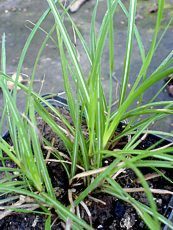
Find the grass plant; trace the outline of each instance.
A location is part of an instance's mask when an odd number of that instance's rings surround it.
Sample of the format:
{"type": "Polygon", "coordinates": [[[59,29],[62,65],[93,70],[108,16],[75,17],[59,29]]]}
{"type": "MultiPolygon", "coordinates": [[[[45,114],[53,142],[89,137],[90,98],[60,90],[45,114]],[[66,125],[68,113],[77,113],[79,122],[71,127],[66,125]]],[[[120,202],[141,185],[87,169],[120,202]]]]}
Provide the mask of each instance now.
{"type": "MultiPolygon", "coordinates": [[[[121,0],[106,0],[107,8],[98,33],[95,27],[98,10],[99,0],[96,1],[91,20],[90,41],[86,41],[68,12],[68,8],[64,8],[60,1],[47,0],[49,8],[40,18],[32,30],[21,53],[17,70],[17,77],[14,82],[15,88],[11,93],[7,87],[7,81],[13,81],[6,71],[6,59],[5,34],[2,38],[0,85],[3,93],[4,105],[1,121],[1,134],[6,113],[9,133],[13,146],[1,137],[0,142],[0,157],[1,163],[0,172],[5,171],[5,178],[0,179],[0,194],[8,194],[12,201],[15,194],[35,199],[34,203],[38,204],[47,218],[46,229],[51,229],[51,208],[54,208],[58,215],[66,224],[66,228],[81,229],[92,229],[92,227],[79,218],[76,213],[77,208],[89,194],[99,188],[102,192],[113,195],[119,199],[129,203],[134,207],[149,229],[160,229],[162,223],[173,229],[173,225],[165,217],[158,213],[153,193],[140,169],[144,167],[151,168],[155,167],[157,171],[164,168],[173,169],[173,147],[169,146],[158,148],[156,144],[143,150],[137,148],[143,137],[153,133],[167,138],[172,137],[173,134],[150,129],[152,123],[167,117],[173,113],[173,101],[157,101],[156,95],[147,102],[143,98],[144,94],[156,83],[173,73],[172,49],[168,56],[164,58],[153,73],[149,74],[148,70],[159,43],[160,27],[163,18],[164,0],[158,0],[158,10],[155,29],[149,50],[145,50],[139,31],[135,23],[137,0],[130,0],[128,11],[121,0]],[[61,139],[68,152],[71,164],[67,163],[61,156],[57,158],[62,160],[71,185],[76,178],[82,178],[85,185],[83,191],[73,200],[73,204],[66,207],[57,200],[55,192],[51,182],[41,147],[42,143],[49,145],[45,140],[40,141],[35,111],[44,120],[61,139]],[[33,84],[38,63],[45,46],[50,39],[54,42],[61,60],[62,73],[68,106],[73,122],[73,126],[48,101],[33,90],[33,84]],[[112,110],[114,92],[113,75],[116,65],[115,55],[116,51],[115,44],[114,18],[116,14],[117,8],[121,8],[127,18],[128,23],[126,47],[119,96],[119,104],[112,110]],[[41,29],[42,24],[49,14],[53,15],[55,22],[50,31],[45,33],[45,37],[36,57],[29,86],[22,85],[18,80],[27,52],[37,31],[41,29]],[[129,168],[134,171],[139,180],[148,200],[147,206],[132,198],[129,192],[120,186],[113,177],[116,173],[129,168]],[[78,58],[76,48],[64,24],[65,16],[70,21],[76,37],[80,42],[90,65],[89,73],[85,74],[78,58]],[[136,38],[141,58],[141,67],[129,92],[127,94],[133,48],[133,43],[136,38]],[[109,48],[109,62],[110,92],[109,99],[107,102],[101,78],[102,72],[101,63],[105,47],[109,48]],[[17,106],[17,86],[26,94],[26,106],[24,111],[21,115],[17,106]],[[122,137],[128,137],[128,141],[122,149],[110,148],[111,143],[120,141],[122,137]],[[66,130],[62,130],[44,106],[45,105],[66,125],[66,130]],[[129,120],[122,132],[114,135],[120,123],[129,120]],[[103,167],[103,160],[111,156],[114,160],[107,167],[103,167]],[[9,158],[14,164],[15,168],[7,168],[5,162],[9,158]],[[87,126],[87,137],[83,134],[82,125],[84,118],[87,126]],[[83,172],[78,173],[77,164],[83,168],[83,172]],[[70,81],[74,82],[73,89],[70,81]],[[55,34],[56,38],[51,35],[55,34]],[[69,135],[64,131],[68,131],[69,135]]],[[[5,208],[6,198],[1,197],[0,203],[4,204],[4,210],[27,212],[22,206],[17,207],[13,206],[5,208]]],[[[165,32],[160,36],[163,40],[165,32]]]]}

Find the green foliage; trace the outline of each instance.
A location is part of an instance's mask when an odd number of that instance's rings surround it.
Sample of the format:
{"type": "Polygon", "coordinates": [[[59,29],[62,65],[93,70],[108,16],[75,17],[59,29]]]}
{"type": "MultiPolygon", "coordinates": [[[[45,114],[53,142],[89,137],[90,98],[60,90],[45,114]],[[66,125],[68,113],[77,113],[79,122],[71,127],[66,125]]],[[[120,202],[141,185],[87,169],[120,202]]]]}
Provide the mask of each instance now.
{"type": "MultiPolygon", "coordinates": [[[[2,42],[0,84],[4,99],[4,109],[0,125],[1,132],[6,113],[9,132],[13,145],[12,147],[1,137],[0,142],[0,157],[2,164],[1,170],[5,172],[6,178],[1,180],[0,189],[1,193],[16,193],[31,197],[42,207],[46,205],[48,209],[53,207],[61,219],[65,222],[72,220],[74,229],[93,229],[71,211],[72,207],[66,207],[58,201],[48,173],[46,162],[43,156],[35,112],[43,119],[63,142],[69,154],[70,164],[57,152],[57,159],[62,160],[64,168],[68,171],[69,183],[72,183],[74,178],[82,177],[86,188],[74,199],[74,207],[78,206],[90,193],[99,187],[101,191],[112,195],[131,204],[137,211],[146,224],[151,229],[159,229],[161,222],[168,225],[173,230],[173,225],[158,213],[152,192],[139,168],[145,167],[158,169],[162,168],[173,168],[172,148],[168,146],[159,150],[156,144],[145,150],[136,149],[141,140],[141,136],[147,134],[157,134],[161,136],[172,137],[172,134],[161,131],[150,130],[150,125],[154,122],[164,118],[173,113],[173,101],[158,102],[155,95],[149,102],[143,102],[143,96],[153,85],[173,73],[172,51],[158,66],[152,74],[148,74],[148,70],[159,43],[158,36],[163,15],[164,1],[158,0],[158,11],[155,29],[149,51],[145,51],[140,34],[135,23],[137,0],[130,0],[128,11],[121,0],[107,0],[107,10],[103,18],[98,35],[95,27],[99,2],[96,1],[91,21],[90,38],[89,45],[80,32],[67,11],[59,1],[47,0],[50,8],[43,14],[35,25],[28,38],[21,54],[17,70],[17,77],[15,81],[10,78],[6,72],[6,60],[5,35],[3,35],[2,42]],[[46,44],[50,40],[54,41],[61,60],[62,73],[69,111],[72,119],[73,125],[55,108],[48,101],[33,90],[33,83],[38,63],[46,44]],[[119,6],[127,17],[128,23],[126,49],[118,105],[112,111],[112,106],[114,90],[113,83],[113,74],[116,67],[114,38],[115,34],[114,27],[114,17],[119,6]],[[27,52],[36,33],[50,13],[54,16],[55,22],[50,31],[45,33],[45,37],[36,57],[29,86],[25,86],[18,81],[27,52]],[[133,170],[140,181],[150,205],[146,206],[133,198],[111,177],[124,168],[129,168],[133,170]],[[67,17],[72,25],[74,31],[82,46],[90,65],[87,75],[83,73],[82,67],[77,57],[77,52],[64,23],[64,17],[67,17]],[[134,39],[136,39],[141,57],[142,65],[131,89],[127,95],[134,39]],[[101,69],[102,57],[108,40],[109,58],[110,93],[108,102],[107,102],[101,78],[102,68],[101,69]],[[27,94],[25,111],[22,115],[18,110],[16,100],[18,86],[27,94]],[[122,137],[131,137],[122,149],[110,149],[111,143],[120,141],[122,137]],[[56,116],[61,120],[66,128],[62,129],[54,120],[44,105],[56,116]],[[115,135],[117,129],[120,123],[127,119],[129,123],[123,130],[115,135]],[[10,159],[16,165],[16,169],[4,167],[6,158],[10,159]],[[103,160],[111,156],[113,161],[108,167],[103,167],[103,160]],[[15,87],[12,94],[7,87],[7,81],[14,81],[15,87]],[[77,165],[84,169],[84,174],[77,174],[77,165]],[[85,135],[81,125],[85,120],[87,136],[85,135]],[[22,179],[16,182],[13,177],[22,179]],[[10,176],[15,170],[16,176],[10,176]],[[71,84],[72,79],[74,83],[74,88],[71,84]],[[51,36],[56,33],[56,38],[51,36]],[[136,105],[137,100],[141,103],[136,105]],[[70,133],[67,136],[66,130],[70,133]]],[[[46,229],[51,229],[50,211],[47,211],[46,229]]],[[[161,35],[162,39],[166,31],[161,35]]],[[[42,141],[48,144],[47,140],[42,141]]]]}

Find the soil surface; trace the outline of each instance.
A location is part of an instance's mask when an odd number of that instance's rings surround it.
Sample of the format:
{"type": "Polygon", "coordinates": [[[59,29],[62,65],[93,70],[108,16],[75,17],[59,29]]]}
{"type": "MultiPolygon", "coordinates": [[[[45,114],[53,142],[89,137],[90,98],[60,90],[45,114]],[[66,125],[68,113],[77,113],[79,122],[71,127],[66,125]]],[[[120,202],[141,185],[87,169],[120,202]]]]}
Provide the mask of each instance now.
{"type": "MultiPolygon", "coordinates": [[[[17,67],[19,58],[30,31],[33,26],[29,21],[36,23],[39,18],[48,7],[48,4],[46,0],[29,0],[25,1],[21,0],[0,0],[0,34],[6,33],[7,68],[7,72],[10,76],[17,71],[17,67]]],[[[61,71],[61,63],[55,44],[50,40],[47,44],[45,50],[41,56],[35,76],[34,89],[42,94],[48,93],[58,93],[63,91],[64,87],[61,71]]],[[[153,34],[156,20],[156,13],[154,13],[157,9],[156,0],[138,0],[137,8],[136,23],[147,53],[149,48],[153,34]]],[[[121,81],[124,62],[127,33],[127,20],[119,6],[115,15],[114,26],[115,24],[115,75],[118,81],[114,81],[114,90],[121,81]]],[[[89,0],[75,13],[70,15],[76,24],[89,45],[90,24],[95,3],[95,0],[89,0]]],[[[152,61],[149,71],[150,74],[158,67],[165,57],[169,54],[172,49],[173,43],[173,22],[167,31],[156,52],[152,61]]],[[[36,34],[32,43],[29,49],[21,72],[30,78],[38,51],[46,35],[40,30],[36,34]]],[[[134,80],[139,72],[141,65],[141,59],[137,43],[134,41],[133,53],[130,68],[130,80],[129,85],[132,85],[134,80]]],[[[109,74],[109,56],[108,45],[106,44],[105,50],[102,61],[102,76],[103,86],[107,97],[109,94],[110,89],[109,74]]],[[[76,46],[80,56],[80,63],[84,74],[87,78],[90,67],[89,62],[78,39],[76,46]]],[[[173,0],[166,0],[165,3],[164,18],[161,30],[163,31],[173,15],[173,0]]],[[[96,31],[99,30],[106,7],[106,0],[100,0],[96,23],[96,31]]],[[[172,131],[172,126],[169,124],[173,123],[173,118],[170,116],[166,121],[157,123],[155,126],[160,128],[168,132],[172,131]]],[[[144,103],[149,99],[150,99],[161,89],[163,81],[153,86],[146,94],[144,103]]],[[[21,112],[24,110],[25,102],[25,96],[23,92],[19,90],[18,95],[18,106],[21,112]]],[[[45,21],[42,26],[45,31],[49,32],[54,22],[53,17],[50,15],[45,21]]],[[[170,99],[166,92],[164,91],[159,94],[158,100],[166,101],[170,99]]],[[[72,31],[71,24],[67,18],[66,20],[66,24],[72,40],[73,41],[74,35],[72,31]]],[[[0,91],[0,117],[2,113],[3,103],[3,97],[0,91]]],[[[129,1],[124,0],[127,10],[129,1]]],[[[9,129],[4,126],[5,131],[9,129]]]]}
{"type": "MultiPolygon", "coordinates": [[[[148,229],[135,210],[131,205],[114,197],[114,196],[103,193],[99,190],[95,190],[84,201],[88,208],[91,214],[91,219],[88,215],[84,206],[80,205],[79,207],[81,218],[88,222],[90,224],[91,222],[94,229],[126,229],[124,230],[132,229],[136,230],[141,229],[148,229]]],[[[42,145],[44,156],[47,160],[47,166],[50,177],[58,199],[65,205],[69,205],[68,194],[68,189],[74,189],[73,185],[69,185],[68,178],[65,170],[60,162],[56,162],[57,159],[56,154],[53,154],[42,145]],[[56,160],[49,162],[49,159],[56,160]]],[[[34,229],[44,229],[46,217],[47,216],[35,214],[29,214],[11,213],[11,214],[0,220],[0,229],[6,230],[7,229],[11,230],[34,229]]],[[[167,178],[173,180],[173,176],[170,170],[162,169],[158,172],[153,169],[142,168],[141,171],[148,182],[150,188],[157,189],[163,189],[173,191],[173,185],[167,178]]],[[[62,142],[54,133],[46,123],[38,116],[38,127],[42,138],[46,138],[47,141],[51,143],[53,147],[64,154],[68,159],[68,153],[62,142]]],[[[130,169],[126,169],[115,179],[122,187],[127,189],[140,188],[142,187],[134,172],[130,169]]],[[[164,215],[169,201],[171,197],[170,195],[155,194],[154,196],[159,212],[164,215]]],[[[152,143],[156,143],[159,139],[151,135],[143,141],[137,148],[144,149],[150,147],[152,143]]],[[[129,194],[137,200],[146,205],[148,205],[148,201],[144,192],[133,192],[129,194]]],[[[53,224],[52,229],[64,229],[64,226],[57,217],[53,211],[53,216],[52,220],[53,224]]],[[[72,124],[68,110],[62,106],[59,110],[69,121],[72,124]]],[[[75,187],[75,194],[79,194],[84,188],[80,181],[76,181],[76,185],[78,182],[80,185],[75,187]]],[[[6,164],[7,167],[15,167],[15,165],[7,159],[6,164]]],[[[53,115],[52,115],[55,121],[60,125],[62,125],[61,121],[53,115]]],[[[105,160],[102,164],[108,164],[113,160],[110,158],[105,160]]],[[[164,142],[162,142],[156,147],[163,146],[164,142]]],[[[5,176],[1,174],[1,178],[5,176]]],[[[86,127],[84,129],[86,133],[86,127]]],[[[40,212],[40,209],[36,210],[40,212]]]]}
{"type": "Polygon", "coordinates": [[[44,229],[45,221],[44,216],[42,216],[31,214],[21,214],[15,213],[17,214],[14,214],[5,218],[0,221],[0,229],[7,230],[21,230],[40,229],[44,229]]]}

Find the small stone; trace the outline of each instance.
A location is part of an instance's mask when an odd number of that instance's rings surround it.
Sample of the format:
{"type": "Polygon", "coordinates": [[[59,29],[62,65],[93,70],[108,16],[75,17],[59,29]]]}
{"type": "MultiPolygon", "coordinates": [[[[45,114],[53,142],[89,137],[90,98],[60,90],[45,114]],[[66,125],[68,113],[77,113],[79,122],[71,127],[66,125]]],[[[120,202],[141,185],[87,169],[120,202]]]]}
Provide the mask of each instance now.
{"type": "Polygon", "coordinates": [[[17,8],[16,7],[12,7],[11,10],[11,12],[16,12],[17,10],[17,8]]]}
{"type": "Polygon", "coordinates": [[[161,205],[162,203],[162,199],[158,199],[157,202],[157,203],[161,205]]]}
{"type": "Polygon", "coordinates": [[[102,229],[103,227],[103,225],[100,225],[96,228],[98,229],[102,229]]]}
{"type": "Polygon", "coordinates": [[[123,228],[130,229],[132,227],[131,222],[130,216],[125,217],[127,218],[122,218],[121,223],[120,221],[120,226],[123,228]]]}

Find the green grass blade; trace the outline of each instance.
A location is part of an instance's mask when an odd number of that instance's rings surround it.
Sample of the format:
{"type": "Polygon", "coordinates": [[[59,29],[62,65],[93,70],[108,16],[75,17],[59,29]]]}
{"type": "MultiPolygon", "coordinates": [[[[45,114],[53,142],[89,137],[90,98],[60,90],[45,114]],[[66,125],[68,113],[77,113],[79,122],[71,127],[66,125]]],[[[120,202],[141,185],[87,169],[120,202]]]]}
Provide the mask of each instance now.
{"type": "MultiPolygon", "coordinates": [[[[143,63],[145,60],[145,50],[143,45],[142,40],[136,25],[134,25],[134,31],[135,35],[138,45],[139,48],[142,61],[143,63]]],[[[125,6],[122,2],[123,1],[120,1],[118,2],[123,11],[127,18],[129,17],[129,14],[125,6]]]]}
{"type": "Polygon", "coordinates": [[[84,80],[80,65],[79,64],[76,55],[76,53],[73,46],[69,36],[63,23],[60,15],[53,0],[47,0],[50,7],[53,15],[54,15],[55,20],[60,32],[64,43],[67,49],[72,61],[73,61],[76,74],[76,77],[80,84],[79,85],[79,86],[81,93],[83,99],[85,103],[89,102],[89,97],[88,92],[85,81],[84,80]]]}
{"type": "Polygon", "coordinates": [[[148,78],[140,85],[136,91],[131,91],[127,99],[126,100],[119,109],[107,132],[105,133],[103,146],[106,146],[108,141],[116,129],[118,125],[118,124],[122,118],[123,115],[131,104],[139,97],[140,97],[143,92],[144,94],[144,92],[158,81],[163,79],[165,77],[173,73],[173,68],[170,68],[162,72],[155,73],[148,78]]]}
{"type": "Polygon", "coordinates": [[[55,195],[51,182],[47,169],[47,168],[44,161],[43,153],[41,149],[40,142],[37,129],[36,126],[35,110],[34,105],[34,101],[32,100],[30,100],[29,115],[29,116],[31,120],[31,124],[28,124],[29,126],[31,138],[31,142],[36,160],[36,163],[39,170],[40,176],[41,178],[42,176],[42,182],[43,180],[46,187],[47,191],[50,196],[55,198],[55,195]]]}
{"type": "Polygon", "coordinates": [[[120,94],[120,99],[119,103],[121,106],[124,101],[126,96],[126,94],[127,86],[129,78],[130,64],[131,57],[132,51],[133,42],[134,30],[135,21],[136,11],[136,6],[137,2],[136,0],[132,0],[130,1],[129,14],[128,26],[127,37],[128,35],[126,46],[126,53],[124,62],[123,75],[122,80],[122,84],[120,94]]]}
{"type": "Polygon", "coordinates": [[[77,163],[79,151],[79,141],[80,129],[81,125],[80,118],[80,109],[78,104],[76,104],[76,111],[75,118],[76,116],[75,123],[75,138],[73,147],[73,151],[71,161],[72,161],[71,174],[71,178],[74,177],[74,176],[76,172],[76,165],[78,162],[77,163]]]}
{"type": "Polygon", "coordinates": [[[96,51],[96,40],[97,42],[96,33],[96,27],[95,25],[97,13],[98,7],[98,0],[96,0],[95,6],[92,14],[91,24],[90,31],[90,50],[92,62],[94,62],[95,55],[96,51]]]}
{"type": "Polygon", "coordinates": [[[136,88],[143,76],[144,80],[146,78],[146,74],[149,66],[153,57],[155,50],[157,39],[158,34],[160,27],[161,22],[163,14],[164,2],[164,0],[159,0],[158,3],[158,11],[156,24],[154,33],[152,41],[151,46],[143,64],[141,68],[137,78],[132,88],[132,91],[136,88]]]}
{"type": "Polygon", "coordinates": [[[28,37],[24,47],[20,56],[20,58],[18,64],[16,77],[16,81],[14,82],[16,82],[14,90],[14,99],[16,99],[17,93],[17,83],[19,78],[19,74],[20,75],[24,60],[30,45],[36,33],[40,27],[43,22],[49,14],[50,13],[50,9],[49,9],[47,10],[46,10],[35,25],[33,29],[28,37]]]}
{"type": "Polygon", "coordinates": [[[35,105],[36,110],[38,113],[42,118],[52,129],[61,139],[62,141],[63,139],[64,144],[68,150],[71,150],[72,148],[72,143],[68,137],[66,135],[61,129],[58,125],[53,119],[46,109],[40,104],[41,103],[35,100],[35,103],[36,107],[35,105]]]}

